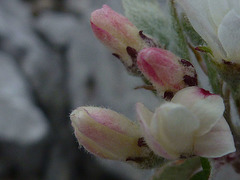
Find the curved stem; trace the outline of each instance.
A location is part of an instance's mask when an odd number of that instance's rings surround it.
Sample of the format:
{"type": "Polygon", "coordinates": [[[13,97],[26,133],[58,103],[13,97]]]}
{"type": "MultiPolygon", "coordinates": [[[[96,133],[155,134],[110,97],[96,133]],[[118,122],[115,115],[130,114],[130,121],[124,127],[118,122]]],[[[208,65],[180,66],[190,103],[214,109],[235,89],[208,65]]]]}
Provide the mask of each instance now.
{"type": "Polygon", "coordinates": [[[208,71],[206,65],[205,65],[201,55],[198,51],[196,51],[194,47],[189,43],[188,44],[188,45],[194,54],[196,58],[196,59],[198,62],[198,63],[200,66],[202,70],[205,74],[206,75],[208,76],[208,71]]]}
{"type": "Polygon", "coordinates": [[[234,132],[234,127],[231,116],[231,111],[230,96],[231,92],[229,88],[226,86],[224,90],[223,99],[224,99],[225,109],[224,116],[230,127],[234,132]]]}

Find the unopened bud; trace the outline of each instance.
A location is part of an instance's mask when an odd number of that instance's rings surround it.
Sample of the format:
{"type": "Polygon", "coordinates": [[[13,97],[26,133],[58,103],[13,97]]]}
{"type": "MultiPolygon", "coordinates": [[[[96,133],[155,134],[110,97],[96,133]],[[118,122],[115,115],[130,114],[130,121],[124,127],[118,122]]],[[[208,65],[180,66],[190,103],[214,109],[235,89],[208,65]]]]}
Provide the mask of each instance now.
{"type": "Polygon", "coordinates": [[[102,108],[94,107],[79,107],[78,109],[74,110],[71,114],[72,125],[74,129],[75,134],[80,145],[84,146],[84,148],[93,154],[102,158],[114,160],[125,161],[129,163],[137,164],[139,167],[143,167],[150,166],[149,163],[150,162],[154,164],[156,160],[154,161],[153,154],[151,150],[147,147],[141,135],[139,126],[135,123],[131,121],[124,116],[117,113],[111,110],[102,108]]]}
{"type": "Polygon", "coordinates": [[[139,68],[144,75],[153,85],[160,94],[166,96],[167,99],[171,99],[174,94],[178,91],[186,87],[191,86],[197,86],[197,75],[195,70],[192,64],[188,61],[181,59],[169,51],[163,49],[157,48],[146,48],[142,50],[138,53],[137,63],[139,68]]]}
{"type": "Polygon", "coordinates": [[[145,47],[156,46],[154,42],[150,38],[143,34],[143,32],[138,30],[137,27],[132,24],[127,18],[116,12],[106,5],[104,4],[102,8],[95,11],[91,14],[91,23],[92,29],[98,39],[106,46],[111,49],[113,55],[121,60],[123,64],[127,67],[129,71],[136,71],[137,67],[136,62],[137,53],[145,47]]]}

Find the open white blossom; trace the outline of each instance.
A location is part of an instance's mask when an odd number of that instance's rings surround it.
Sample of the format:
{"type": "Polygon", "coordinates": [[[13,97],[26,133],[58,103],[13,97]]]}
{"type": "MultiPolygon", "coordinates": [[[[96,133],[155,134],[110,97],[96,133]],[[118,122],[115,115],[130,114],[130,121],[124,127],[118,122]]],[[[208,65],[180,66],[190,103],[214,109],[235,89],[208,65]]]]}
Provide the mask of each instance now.
{"type": "Polygon", "coordinates": [[[197,87],[190,87],[179,91],[173,98],[171,102],[163,104],[153,113],[146,108],[143,104],[139,103],[137,105],[137,113],[140,124],[143,130],[145,140],[150,148],[158,155],[170,159],[175,159],[183,157],[190,157],[194,155],[211,158],[219,157],[235,151],[235,147],[232,135],[229,127],[223,116],[224,109],[224,105],[221,97],[217,95],[212,94],[205,90],[197,87]]]}
{"type": "Polygon", "coordinates": [[[240,0],[176,0],[184,9],[191,23],[194,28],[199,34],[207,43],[212,50],[214,55],[215,60],[221,61],[223,59],[227,61],[235,62],[236,63],[240,63],[240,0]]]}

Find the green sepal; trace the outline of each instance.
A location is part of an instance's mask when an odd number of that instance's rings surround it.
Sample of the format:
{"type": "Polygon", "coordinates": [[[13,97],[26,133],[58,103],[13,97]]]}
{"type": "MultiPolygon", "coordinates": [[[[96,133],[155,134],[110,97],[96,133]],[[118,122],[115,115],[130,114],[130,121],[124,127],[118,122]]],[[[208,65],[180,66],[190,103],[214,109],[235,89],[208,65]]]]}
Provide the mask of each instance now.
{"type": "Polygon", "coordinates": [[[212,51],[209,47],[203,46],[199,46],[195,48],[197,50],[201,52],[203,52],[211,54],[213,57],[213,52],[212,51]]]}
{"type": "Polygon", "coordinates": [[[201,157],[200,159],[202,167],[202,171],[199,172],[193,176],[190,180],[209,180],[211,177],[211,172],[212,170],[211,165],[208,159],[207,158],[203,158],[201,157]]]}
{"type": "Polygon", "coordinates": [[[152,180],[186,180],[190,179],[195,172],[199,169],[200,169],[201,165],[200,158],[198,157],[194,157],[194,158],[183,160],[179,160],[171,162],[167,164],[158,170],[156,172],[152,178],[152,180]]]}

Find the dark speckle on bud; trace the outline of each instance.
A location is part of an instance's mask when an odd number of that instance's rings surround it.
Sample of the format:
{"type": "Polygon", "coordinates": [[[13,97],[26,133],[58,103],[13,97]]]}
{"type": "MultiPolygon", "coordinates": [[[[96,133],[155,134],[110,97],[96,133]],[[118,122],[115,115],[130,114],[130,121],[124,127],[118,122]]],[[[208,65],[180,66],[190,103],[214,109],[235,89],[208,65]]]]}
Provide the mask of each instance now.
{"type": "Polygon", "coordinates": [[[228,65],[232,65],[233,63],[229,61],[223,60],[222,60],[224,64],[228,65]]]}
{"type": "Polygon", "coordinates": [[[144,158],[142,157],[129,157],[125,160],[128,161],[133,161],[137,163],[140,163],[144,161],[144,158]]]}
{"type": "Polygon", "coordinates": [[[130,57],[131,57],[132,61],[132,65],[127,67],[127,70],[132,73],[137,75],[138,74],[139,76],[140,72],[137,66],[137,57],[138,53],[137,50],[129,46],[126,48],[126,50],[127,52],[130,57]]]}
{"type": "Polygon", "coordinates": [[[139,31],[139,36],[151,47],[157,47],[156,43],[150,38],[143,34],[143,31],[139,31]]]}
{"type": "Polygon", "coordinates": [[[173,98],[174,94],[174,93],[170,91],[166,91],[164,94],[164,99],[168,101],[169,101],[173,98]]]}
{"type": "Polygon", "coordinates": [[[137,58],[137,54],[138,54],[137,50],[133,48],[128,46],[127,49],[126,47],[127,52],[132,59],[136,59],[137,58]]]}
{"type": "Polygon", "coordinates": [[[180,159],[187,159],[187,156],[183,155],[180,155],[180,159]]]}
{"type": "Polygon", "coordinates": [[[138,146],[141,147],[147,147],[147,145],[143,137],[141,138],[139,138],[138,141],[138,146]]]}
{"type": "Polygon", "coordinates": [[[196,76],[194,77],[190,77],[192,76],[185,75],[183,78],[184,82],[189,86],[197,86],[198,85],[198,81],[196,76]]]}
{"type": "Polygon", "coordinates": [[[112,53],[112,55],[119,59],[120,59],[120,55],[116,54],[117,53],[112,53]]]}
{"type": "Polygon", "coordinates": [[[148,38],[147,36],[143,34],[143,31],[139,31],[139,33],[140,37],[144,40],[148,38]]]}
{"type": "Polygon", "coordinates": [[[185,159],[190,158],[195,156],[196,155],[188,154],[182,154],[181,156],[180,154],[180,159],[185,159]]]}
{"type": "Polygon", "coordinates": [[[181,59],[180,62],[186,67],[190,67],[188,66],[195,67],[192,65],[193,64],[188,61],[184,59],[181,59]]]}

